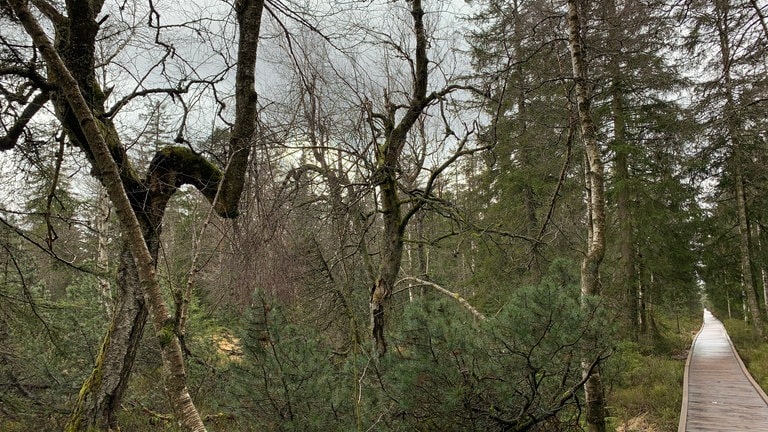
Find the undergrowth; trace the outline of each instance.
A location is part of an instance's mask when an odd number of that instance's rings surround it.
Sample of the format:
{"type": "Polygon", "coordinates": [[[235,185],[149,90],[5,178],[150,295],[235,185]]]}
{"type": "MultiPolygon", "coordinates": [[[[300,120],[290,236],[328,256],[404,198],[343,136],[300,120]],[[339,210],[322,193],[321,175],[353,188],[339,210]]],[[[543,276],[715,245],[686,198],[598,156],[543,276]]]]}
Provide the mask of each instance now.
{"type": "Polygon", "coordinates": [[[753,326],[743,320],[733,319],[724,319],[723,322],[729,335],[742,360],[755,380],[764,390],[768,388],[768,346],[763,339],[758,335],[753,326]]]}
{"type": "Polygon", "coordinates": [[[687,355],[692,339],[701,323],[701,318],[697,315],[689,317],[680,318],[661,316],[656,317],[654,334],[645,338],[638,342],[623,342],[618,345],[609,368],[611,379],[608,393],[609,413],[609,429],[624,432],[651,432],[677,430],[682,400],[684,368],[687,355]]]}

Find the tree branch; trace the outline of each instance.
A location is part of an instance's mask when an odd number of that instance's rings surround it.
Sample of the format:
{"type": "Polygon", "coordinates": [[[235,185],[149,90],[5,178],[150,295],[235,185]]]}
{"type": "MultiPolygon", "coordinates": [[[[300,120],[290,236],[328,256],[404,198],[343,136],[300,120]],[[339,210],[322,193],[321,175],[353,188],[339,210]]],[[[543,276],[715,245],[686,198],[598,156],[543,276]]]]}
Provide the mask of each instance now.
{"type": "Polygon", "coordinates": [[[219,216],[225,217],[229,215],[229,208],[227,203],[221,203],[217,195],[222,179],[222,171],[215,165],[207,160],[201,155],[186,147],[176,146],[169,146],[159,151],[150,163],[145,182],[147,186],[148,199],[153,201],[150,207],[158,211],[164,209],[167,202],[179,187],[186,184],[192,185],[198,189],[213,206],[219,216]]]}
{"type": "MultiPolygon", "coordinates": [[[[464,147],[473,131],[469,131],[459,144],[457,151],[448,159],[442,164],[431,172],[424,190],[423,198],[430,195],[434,186],[434,183],[442,172],[446,169],[458,159],[463,156],[489,149],[491,147],[485,146],[472,149],[464,150],[464,147]]],[[[426,199],[419,199],[406,213],[402,218],[401,229],[404,231],[410,219],[423,207],[426,202],[426,199]]]]}
{"type": "MultiPolygon", "coordinates": [[[[453,292],[435,283],[415,277],[409,276],[401,279],[394,285],[396,285],[409,280],[416,282],[421,286],[427,286],[431,287],[455,300],[469,311],[474,316],[479,320],[483,321],[486,320],[486,316],[479,311],[474,307],[465,299],[455,292],[453,292]]],[[[394,293],[400,292],[398,291],[394,293]]]]}
{"type": "Polygon", "coordinates": [[[30,0],[31,3],[44,15],[56,26],[61,26],[66,24],[68,20],[67,17],[60,13],[53,4],[46,0],[30,0]]]}
{"type": "Polygon", "coordinates": [[[264,5],[264,0],[236,0],[235,5],[239,31],[235,96],[235,122],[230,141],[230,162],[225,172],[219,198],[220,203],[226,210],[222,215],[228,217],[234,217],[239,213],[238,208],[239,200],[242,193],[252,141],[256,132],[257,96],[255,89],[255,69],[258,41],[264,5]]]}
{"type": "Polygon", "coordinates": [[[174,89],[170,88],[165,88],[147,89],[139,91],[136,91],[122,98],[113,106],[109,110],[102,115],[108,118],[112,117],[121,109],[132,100],[138,97],[146,96],[152,94],[167,94],[173,97],[174,96],[180,95],[188,92],[190,83],[188,83],[186,87],[174,89]]]}
{"type": "Polygon", "coordinates": [[[50,95],[48,91],[42,91],[36,95],[33,99],[25,108],[14,124],[7,132],[5,136],[0,137],[0,151],[8,150],[14,147],[19,139],[28,123],[50,98],[50,95]]]}

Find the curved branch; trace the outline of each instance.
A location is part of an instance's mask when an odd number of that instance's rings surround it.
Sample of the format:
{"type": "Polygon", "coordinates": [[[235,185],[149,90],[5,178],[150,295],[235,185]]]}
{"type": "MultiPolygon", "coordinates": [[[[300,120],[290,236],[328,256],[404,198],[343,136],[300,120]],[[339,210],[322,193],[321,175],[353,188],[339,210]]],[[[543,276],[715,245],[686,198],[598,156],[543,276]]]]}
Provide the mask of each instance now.
{"type": "Polygon", "coordinates": [[[201,155],[186,147],[178,146],[169,146],[157,152],[149,166],[145,183],[147,187],[147,199],[152,200],[144,208],[150,208],[154,211],[162,211],[169,200],[179,187],[189,184],[197,188],[213,206],[215,211],[222,217],[227,217],[230,205],[221,201],[221,197],[217,197],[217,192],[222,180],[222,171],[215,165],[207,160],[201,155]]]}
{"type": "Polygon", "coordinates": [[[481,321],[486,320],[486,316],[479,311],[474,307],[465,299],[455,292],[453,292],[435,283],[418,278],[408,276],[410,277],[405,277],[396,283],[396,285],[404,281],[410,280],[416,282],[422,286],[427,286],[431,287],[455,300],[468,310],[471,314],[481,321]]]}
{"type": "Polygon", "coordinates": [[[7,132],[5,136],[0,137],[0,151],[8,150],[14,147],[29,122],[34,116],[50,98],[50,95],[48,91],[44,91],[37,94],[30,103],[26,106],[21,115],[7,132]]]}

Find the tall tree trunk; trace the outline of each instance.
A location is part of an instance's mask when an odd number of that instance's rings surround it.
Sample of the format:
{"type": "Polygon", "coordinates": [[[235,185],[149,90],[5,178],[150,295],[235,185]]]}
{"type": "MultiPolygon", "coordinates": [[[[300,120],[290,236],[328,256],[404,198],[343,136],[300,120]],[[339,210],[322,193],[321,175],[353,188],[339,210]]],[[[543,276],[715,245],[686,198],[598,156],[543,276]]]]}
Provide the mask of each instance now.
{"type": "Polygon", "coordinates": [[[638,307],[636,320],[637,320],[639,326],[638,331],[640,335],[646,335],[648,329],[647,324],[646,301],[646,293],[648,290],[644,281],[645,272],[642,253],[638,252],[637,257],[638,272],[637,281],[637,307],[638,307]]]}
{"type": "Polygon", "coordinates": [[[370,302],[370,312],[372,332],[376,349],[380,356],[387,352],[386,339],[384,335],[384,323],[386,301],[390,296],[400,270],[403,251],[403,240],[402,219],[400,201],[397,191],[397,183],[395,170],[393,169],[387,175],[385,180],[379,186],[381,193],[381,208],[384,227],[382,247],[382,255],[377,278],[371,291],[370,302]]]}
{"type": "MultiPolygon", "coordinates": [[[[523,52],[522,41],[529,29],[524,27],[521,17],[520,2],[516,0],[513,4],[514,33],[513,38],[514,54],[516,58],[515,64],[516,86],[515,102],[517,106],[517,135],[523,137],[522,144],[518,149],[518,155],[516,155],[522,167],[529,167],[533,164],[530,146],[527,142],[529,125],[528,118],[527,90],[529,86],[527,76],[523,69],[527,55],[523,52]]],[[[538,234],[539,224],[537,212],[536,196],[532,177],[528,176],[522,180],[522,193],[526,219],[525,234],[533,239],[538,234]]],[[[539,252],[534,248],[529,267],[534,275],[534,280],[539,281],[543,274],[539,252]]]]}
{"type": "Polygon", "coordinates": [[[727,131],[727,139],[731,147],[731,166],[734,176],[734,191],[736,198],[736,207],[739,230],[739,245],[742,282],[750,317],[754,327],[758,334],[763,335],[763,319],[757,294],[755,278],[753,267],[750,222],[748,217],[743,166],[745,162],[739,129],[739,123],[731,71],[731,64],[730,7],[729,0],[716,0],[715,5],[716,20],[720,48],[723,82],[723,87],[725,95],[724,117],[727,131]]]}
{"type": "Polygon", "coordinates": [[[623,96],[617,83],[613,85],[612,92],[612,104],[615,140],[613,147],[616,156],[614,162],[614,186],[616,198],[617,211],[616,215],[619,227],[620,261],[621,282],[627,300],[628,312],[635,334],[639,328],[639,298],[635,264],[634,237],[633,229],[634,221],[630,206],[629,147],[625,137],[625,116],[623,96]]]}
{"type": "MultiPolygon", "coordinates": [[[[588,79],[581,43],[581,14],[577,0],[568,0],[568,37],[575,84],[575,89],[582,139],[584,143],[587,166],[585,182],[588,190],[587,215],[589,232],[587,250],[581,264],[581,294],[585,298],[601,295],[600,268],[605,252],[605,230],[606,224],[604,186],[604,168],[591,115],[590,100],[587,87],[588,79]]],[[[591,432],[606,432],[604,390],[599,367],[596,367],[588,378],[584,386],[585,392],[587,429],[591,432]]],[[[588,373],[586,367],[584,373],[588,373]]]]}
{"type": "Polygon", "coordinates": [[[762,336],[764,331],[763,326],[763,319],[757,295],[756,288],[755,275],[752,266],[752,250],[750,224],[748,217],[747,211],[745,191],[740,158],[735,161],[737,166],[736,169],[737,173],[735,178],[736,198],[739,226],[739,244],[742,281],[743,288],[745,292],[748,310],[753,326],[758,333],[762,336]]]}
{"type": "Polygon", "coordinates": [[[765,310],[768,314],[768,264],[765,259],[768,255],[766,248],[765,233],[758,223],[756,225],[756,238],[758,243],[757,247],[758,251],[758,259],[760,270],[760,274],[763,291],[763,297],[765,310]]]}
{"type": "MultiPolygon", "coordinates": [[[[514,0],[513,5],[514,33],[513,38],[514,54],[516,58],[515,64],[516,88],[515,102],[517,106],[517,135],[526,138],[528,127],[528,106],[526,101],[528,84],[527,76],[523,70],[525,56],[522,46],[523,33],[530,30],[523,27],[519,2],[514,0]]],[[[533,179],[525,179],[523,186],[523,199],[527,221],[526,230],[526,235],[535,236],[538,226],[538,219],[536,213],[535,193],[532,184],[528,181],[533,179]]],[[[518,150],[521,165],[526,168],[532,164],[529,146],[524,142],[518,150]]]]}
{"type": "MultiPolygon", "coordinates": [[[[119,265],[116,282],[118,291],[112,311],[110,324],[104,338],[92,372],[81,388],[77,402],[65,430],[76,431],[95,429],[102,430],[119,430],[116,415],[120,408],[121,401],[130,379],[135,358],[144,330],[148,314],[136,264],[128,244],[124,242],[119,258],[119,265]]],[[[160,240],[160,224],[164,214],[164,207],[148,212],[134,209],[140,216],[138,221],[150,221],[142,224],[144,239],[156,266],[160,240]]]]}
{"type": "Polygon", "coordinates": [[[610,89],[614,139],[612,147],[615,154],[614,165],[614,182],[613,186],[616,199],[616,216],[619,228],[620,272],[620,283],[626,298],[627,312],[636,339],[640,328],[639,297],[635,263],[634,238],[633,228],[634,222],[633,216],[630,206],[631,199],[629,165],[630,147],[626,137],[626,114],[622,82],[624,77],[621,68],[623,57],[621,41],[622,37],[622,26],[615,0],[609,0],[606,6],[609,23],[609,43],[611,47],[611,60],[609,67],[612,82],[610,89]]]}
{"type": "Polygon", "coordinates": [[[381,259],[376,278],[370,292],[369,306],[374,349],[380,357],[387,352],[387,346],[384,332],[386,304],[391,294],[402,263],[404,236],[406,225],[415,212],[410,210],[407,215],[403,217],[398,189],[398,165],[408,134],[427,106],[438,96],[434,93],[427,97],[428,72],[427,39],[424,23],[424,12],[421,0],[410,1],[414,37],[416,42],[414,57],[413,87],[410,104],[400,120],[396,121],[396,114],[400,107],[386,99],[387,114],[377,114],[369,113],[370,121],[376,118],[384,122],[385,141],[376,147],[376,171],[375,176],[380,193],[380,202],[383,225],[383,234],[381,242],[381,259]]]}

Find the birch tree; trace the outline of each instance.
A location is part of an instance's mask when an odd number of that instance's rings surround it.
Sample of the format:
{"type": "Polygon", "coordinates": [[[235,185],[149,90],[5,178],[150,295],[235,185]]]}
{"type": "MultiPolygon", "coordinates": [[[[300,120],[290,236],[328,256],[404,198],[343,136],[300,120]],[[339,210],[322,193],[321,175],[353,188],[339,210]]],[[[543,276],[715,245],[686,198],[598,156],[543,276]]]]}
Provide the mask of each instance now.
{"type": "MultiPolygon", "coordinates": [[[[587,249],[581,265],[581,293],[586,303],[589,297],[601,295],[600,268],[605,252],[606,215],[604,189],[604,167],[590,108],[591,97],[589,93],[589,76],[586,66],[582,43],[582,22],[584,18],[584,3],[577,0],[568,0],[567,22],[569,46],[571,56],[578,114],[585,154],[585,177],[587,208],[587,249]]],[[[587,427],[590,432],[606,432],[604,391],[600,370],[595,368],[584,384],[586,403],[586,415],[587,427]]],[[[585,369],[585,374],[591,373],[585,369]]]]}
{"type": "Polygon", "coordinates": [[[412,50],[387,35],[382,43],[406,60],[410,87],[408,92],[384,90],[383,103],[374,103],[372,98],[365,97],[363,105],[373,144],[373,155],[371,181],[378,191],[378,212],[381,216],[380,258],[370,292],[369,305],[371,328],[374,349],[379,356],[387,352],[385,333],[385,311],[401,269],[407,228],[410,221],[433,198],[433,190],[440,175],[459,158],[481,150],[467,144],[474,127],[464,125],[465,130],[458,132],[453,131],[442,109],[443,127],[446,132],[444,139],[455,139],[456,143],[453,149],[434,167],[419,166],[413,178],[419,178],[421,186],[415,189],[406,189],[403,184],[404,151],[414,128],[432,105],[445,105],[450,94],[461,89],[472,90],[468,87],[456,84],[448,84],[437,90],[429,91],[431,61],[428,54],[430,39],[425,23],[425,10],[421,0],[411,0],[406,3],[411,20],[410,36],[413,44],[412,50]]]}

